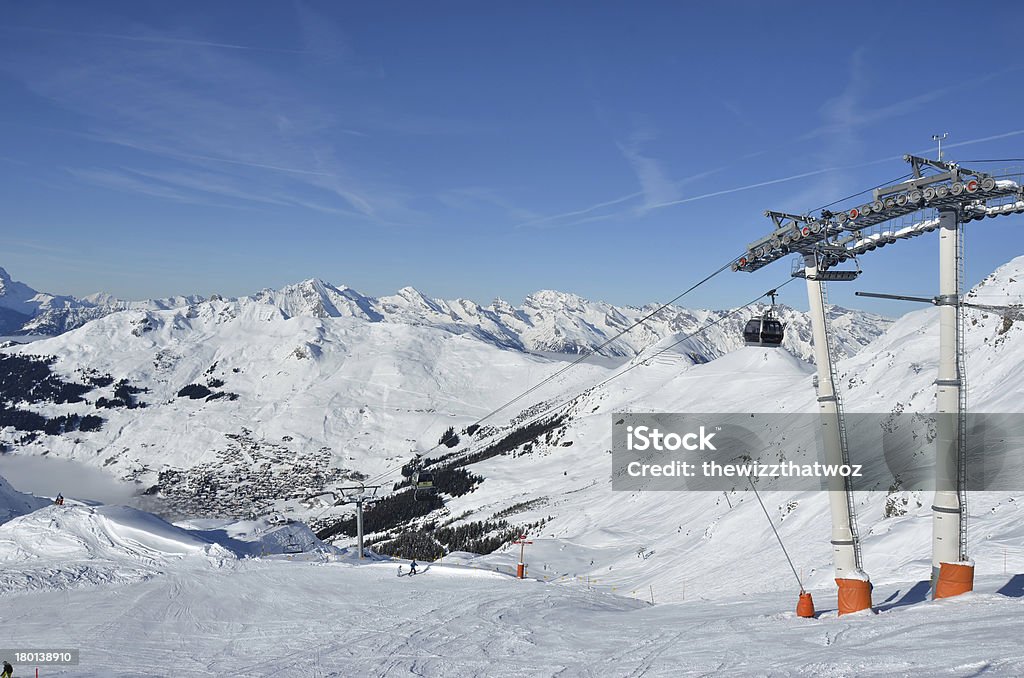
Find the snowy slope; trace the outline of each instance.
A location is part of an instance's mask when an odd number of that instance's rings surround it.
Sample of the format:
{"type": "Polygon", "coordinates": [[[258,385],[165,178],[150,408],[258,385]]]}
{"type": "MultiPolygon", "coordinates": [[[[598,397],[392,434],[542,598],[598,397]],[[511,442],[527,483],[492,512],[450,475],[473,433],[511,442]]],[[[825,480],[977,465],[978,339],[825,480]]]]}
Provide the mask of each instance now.
{"type": "Polygon", "coordinates": [[[50,505],[0,525],[0,561],[3,565],[3,575],[0,579],[0,592],[7,593],[102,584],[125,584],[150,578],[166,570],[170,563],[184,559],[204,567],[234,557],[227,549],[171,525],[151,514],[127,507],[103,506],[50,505]]]}
{"type": "MultiPolygon", "coordinates": [[[[531,561],[545,573],[596,578],[608,586],[653,587],[673,601],[691,589],[717,596],[729,590],[766,591],[790,586],[793,579],[761,511],[749,492],[740,487],[728,496],[707,492],[658,492],[618,493],[610,490],[610,424],[614,412],[816,412],[810,366],[781,351],[747,348],[702,365],[679,365],[664,356],[629,372],[578,400],[572,407],[572,420],[554,443],[517,457],[498,456],[471,467],[488,479],[477,492],[451,500],[446,508],[453,517],[470,512],[466,520],[480,520],[515,504],[537,501],[514,516],[519,524],[552,517],[534,536],[531,561]]],[[[839,363],[840,381],[849,412],[933,411],[937,345],[937,316],[931,309],[910,314],[855,356],[839,363]]],[[[866,569],[877,584],[928,577],[931,530],[930,495],[905,491],[893,496],[906,513],[885,518],[886,492],[864,492],[857,499],[866,569]]],[[[971,409],[977,412],[1019,412],[1023,392],[1024,336],[1012,310],[971,309],[968,324],[967,351],[971,409]]],[[[827,586],[832,576],[827,502],[822,492],[769,492],[764,497],[785,541],[796,548],[794,559],[811,586],[827,586]]],[[[971,503],[971,552],[981,572],[1002,571],[1005,558],[1011,567],[1024,568],[1023,490],[1017,493],[973,493],[971,503]]],[[[990,306],[1018,294],[1016,281],[1024,279],[1024,258],[1017,258],[974,289],[971,299],[987,298],[990,306]]]]}
{"type": "MultiPolygon", "coordinates": [[[[583,351],[599,345],[656,308],[620,308],[549,290],[531,295],[518,310],[500,301],[486,308],[465,300],[433,300],[409,287],[390,297],[368,298],[351,289],[312,280],[238,299],[121,301],[100,294],[79,301],[36,294],[29,299],[40,303],[32,329],[63,335],[9,350],[27,355],[57,356],[56,371],[72,382],[97,373],[146,391],[138,396],[146,409],[90,407],[115,398],[116,388],[98,388],[81,403],[70,406],[24,405],[45,417],[98,416],[107,421],[101,431],[29,439],[14,430],[0,431],[0,442],[24,454],[50,454],[94,465],[148,488],[162,481],[179,483],[181,496],[196,497],[197,509],[222,511],[223,505],[202,499],[212,480],[235,477],[240,466],[255,468],[248,482],[261,509],[269,495],[302,498],[329,490],[330,484],[390,468],[396,460],[433,445],[448,426],[460,427],[563,366],[557,354],[583,351]],[[72,332],[46,314],[56,304],[97,318],[72,332]],[[189,477],[160,478],[163,471],[180,471],[189,477]],[[186,386],[201,389],[187,397],[178,395],[186,386]]],[[[656,349],[724,316],[725,312],[668,308],[602,352],[611,356],[652,355],[656,349]]],[[[741,346],[740,331],[749,312],[741,313],[686,341],[659,361],[672,360],[680,367],[718,357],[741,346]]],[[[596,359],[516,405],[523,409],[601,380],[605,367],[622,358],[596,359]]],[[[841,350],[852,354],[889,323],[881,318],[836,309],[841,350]]],[[[781,307],[787,326],[786,346],[797,356],[811,355],[806,315],[781,307]]],[[[11,282],[12,300],[35,292],[11,282]]]]}
{"type": "Polygon", "coordinates": [[[55,559],[61,561],[95,559],[129,559],[144,563],[150,563],[193,555],[228,556],[226,551],[162,520],[151,514],[127,507],[98,506],[53,505],[7,522],[0,529],[0,562],[8,563],[42,559],[55,559]]]}
{"type": "MultiPolygon", "coordinates": [[[[830,610],[817,620],[797,619],[793,613],[794,594],[736,595],[712,602],[699,599],[655,604],[588,588],[583,584],[524,583],[499,574],[435,565],[413,578],[395,578],[394,565],[265,561],[232,562],[217,570],[175,569],[163,576],[111,589],[94,588],[9,595],[3,599],[9,644],[22,647],[80,648],[80,665],[45,667],[45,675],[84,678],[168,677],[181,675],[310,676],[334,677],[372,675],[554,677],[650,676],[1012,676],[1024,673],[1024,653],[1016,640],[1024,630],[1024,599],[1006,596],[1020,591],[1000,578],[979,582],[980,592],[936,603],[905,604],[920,600],[912,583],[878,587],[877,596],[892,601],[877,615],[865,613],[838,618],[830,610]]],[[[828,610],[836,601],[814,590],[819,609],[828,610]]],[[[15,665],[16,675],[32,675],[32,665],[15,665]]]]}
{"type": "Polygon", "coordinates": [[[198,519],[179,521],[174,524],[205,540],[225,546],[238,556],[266,556],[278,554],[311,553],[324,555],[341,553],[339,549],[328,545],[318,539],[308,526],[300,522],[288,521],[281,516],[248,520],[198,519]]]}
{"type": "MultiPolygon", "coordinates": [[[[88,506],[71,503],[59,506],[46,502],[43,506],[0,525],[0,562],[3,574],[0,578],[0,593],[10,593],[33,589],[37,590],[58,589],[99,584],[122,584],[147,579],[180,568],[217,568],[236,558],[286,556],[293,558],[321,561],[344,552],[320,541],[306,525],[281,518],[245,520],[202,519],[171,524],[152,514],[131,507],[107,505],[88,506]]],[[[0,486],[10,489],[5,480],[0,477],[0,486]]]]}
{"type": "Polygon", "coordinates": [[[0,523],[4,523],[16,517],[24,515],[49,504],[49,500],[20,492],[11,486],[5,477],[0,476],[0,523]]]}
{"type": "MultiPolygon", "coordinates": [[[[21,432],[6,430],[0,436],[20,454],[49,454],[104,468],[118,477],[139,481],[141,490],[159,482],[161,471],[181,471],[179,499],[193,501],[201,512],[178,507],[183,514],[245,515],[252,509],[263,509],[270,498],[316,495],[408,460],[414,451],[432,446],[449,426],[461,427],[563,367],[563,361],[500,349],[463,326],[454,331],[395,323],[370,323],[351,317],[288,316],[276,305],[216,300],[173,311],[130,311],[109,315],[74,331],[9,350],[26,355],[60,355],[56,368],[73,380],[85,370],[124,379],[148,391],[137,395],[146,408],[96,408],[98,397],[111,397],[112,386],[96,389],[81,404],[32,406],[49,417],[69,412],[97,414],[107,420],[102,430],[21,441],[21,432]],[[208,387],[209,396],[195,398],[178,394],[188,385],[208,387]],[[231,486],[244,477],[250,504],[239,500],[231,486]],[[211,479],[221,485],[221,499],[201,494],[211,479]]],[[[537,401],[592,382],[607,374],[606,367],[583,365],[534,394],[537,401]]]]}

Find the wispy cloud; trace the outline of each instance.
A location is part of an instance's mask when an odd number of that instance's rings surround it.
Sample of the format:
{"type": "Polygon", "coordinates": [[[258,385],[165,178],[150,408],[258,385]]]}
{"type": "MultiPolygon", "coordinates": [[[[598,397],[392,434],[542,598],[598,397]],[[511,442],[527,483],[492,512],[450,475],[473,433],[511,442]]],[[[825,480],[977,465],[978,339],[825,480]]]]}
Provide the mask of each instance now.
{"type": "Polygon", "coordinates": [[[801,174],[797,178],[818,177],[815,181],[804,184],[798,191],[781,202],[774,208],[790,212],[802,213],[808,210],[808,205],[826,203],[840,196],[846,181],[846,168],[834,165],[837,159],[846,159],[845,166],[863,157],[863,144],[860,137],[861,129],[873,121],[879,121],[910,108],[911,104],[903,103],[888,107],[888,111],[873,108],[867,114],[863,104],[865,93],[871,90],[871,80],[867,62],[867,51],[863,48],[857,48],[850,57],[848,77],[845,86],[838,94],[824,102],[819,109],[821,125],[799,138],[796,143],[816,140],[816,148],[809,154],[807,161],[818,165],[829,164],[825,169],[801,174]]]}
{"type": "Polygon", "coordinates": [[[631,135],[627,142],[617,144],[620,151],[632,168],[636,175],[641,187],[644,200],[643,208],[647,209],[652,205],[673,200],[678,197],[678,185],[667,177],[662,162],[642,152],[643,145],[656,140],[657,136],[653,129],[645,124],[637,127],[631,135]]]}
{"type": "Polygon", "coordinates": [[[122,171],[97,168],[66,168],[67,172],[72,176],[84,182],[112,189],[172,200],[177,202],[200,203],[208,203],[189,193],[184,193],[171,187],[158,183],[147,181],[141,178],[122,171]]]}
{"type": "MultiPolygon", "coordinates": [[[[566,227],[632,216],[671,206],[709,197],[716,194],[707,194],[702,196],[676,199],[663,202],[653,203],[648,200],[649,194],[644,191],[638,191],[592,205],[580,209],[539,217],[516,224],[515,229],[533,226],[550,228],[559,227],[566,227]],[[625,205],[616,209],[608,211],[608,208],[625,205]]],[[[673,194],[678,195],[682,188],[689,184],[725,171],[729,166],[723,166],[692,175],[683,179],[672,182],[673,194]]]]}
{"type": "Polygon", "coordinates": [[[757,126],[754,122],[738,105],[731,101],[724,99],[719,99],[722,106],[731,113],[738,122],[745,127],[752,128],[757,126]]]}
{"type": "MultiPolygon", "coordinates": [[[[421,220],[423,216],[409,206],[410,192],[397,184],[369,150],[366,133],[348,122],[336,96],[308,90],[289,76],[247,53],[265,48],[143,32],[139,35],[95,33],[96,45],[86,46],[87,57],[70,62],[41,46],[10,53],[11,58],[0,60],[0,70],[21,80],[29,89],[88,119],[87,134],[92,140],[139,152],[135,162],[123,155],[117,167],[74,167],[69,174],[79,180],[170,200],[208,203],[212,194],[241,202],[289,204],[383,225],[421,220]],[[185,173],[211,181],[185,181],[185,173]],[[182,171],[157,175],[157,171],[177,167],[182,171]]],[[[328,45],[345,45],[344,35],[326,19],[300,7],[303,40],[309,48],[291,52],[324,55],[328,45]]],[[[330,52],[332,60],[350,58],[348,48],[330,52]]],[[[347,75],[332,62],[332,72],[347,75]]]]}
{"type": "Polygon", "coordinates": [[[1022,129],[975,139],[952,143],[947,143],[944,148],[953,148],[979,144],[991,141],[999,140],[1024,134],[1024,129],[1022,129]]]}
{"type": "Polygon", "coordinates": [[[437,195],[438,201],[447,206],[460,211],[467,212],[480,209],[491,210],[496,207],[513,219],[525,221],[536,219],[538,215],[534,212],[519,206],[492,188],[480,186],[473,186],[446,190],[437,195]]]}
{"type": "Polygon", "coordinates": [[[865,48],[858,48],[850,56],[850,73],[844,90],[822,107],[823,124],[798,137],[787,144],[807,141],[831,134],[847,134],[852,130],[861,129],[895,118],[910,115],[941,99],[981,87],[987,83],[1009,74],[1024,70],[1024,66],[1012,66],[986,73],[981,73],[967,80],[953,83],[944,87],[936,87],[900,100],[889,102],[868,101],[866,95],[872,91],[873,80],[867,65],[869,51],[865,48]]]}
{"type": "Polygon", "coordinates": [[[31,26],[0,26],[0,30],[51,35],[59,35],[77,37],[98,40],[106,40],[200,47],[209,47],[221,49],[302,54],[307,51],[301,50],[275,47],[237,44],[193,39],[153,34],[119,34],[77,31],[31,26]]]}
{"type": "Polygon", "coordinates": [[[310,199],[293,191],[271,189],[260,191],[251,190],[234,175],[200,170],[150,170],[122,167],[113,169],[103,168],[66,168],[67,172],[82,181],[111,189],[147,195],[190,204],[199,204],[231,209],[238,208],[253,209],[259,204],[287,207],[299,207],[327,214],[351,218],[363,216],[357,211],[310,199]]]}
{"type": "Polygon", "coordinates": [[[638,191],[626,195],[579,209],[535,218],[516,224],[517,228],[521,227],[547,225],[570,225],[578,222],[573,220],[569,224],[561,223],[569,220],[585,216],[608,207],[630,202],[644,195],[643,191],[638,191]]]}

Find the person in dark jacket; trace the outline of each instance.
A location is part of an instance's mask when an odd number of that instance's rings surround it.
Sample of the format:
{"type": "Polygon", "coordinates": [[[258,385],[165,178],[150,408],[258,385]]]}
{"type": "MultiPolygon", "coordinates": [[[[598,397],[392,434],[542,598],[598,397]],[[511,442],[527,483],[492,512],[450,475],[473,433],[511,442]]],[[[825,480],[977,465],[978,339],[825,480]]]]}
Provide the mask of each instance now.
{"type": "Polygon", "coordinates": [[[410,565],[410,575],[414,575],[417,573],[416,568],[417,568],[417,564],[415,560],[414,559],[410,565]]]}
{"type": "Polygon", "coordinates": [[[3,671],[0,675],[0,678],[12,678],[13,674],[13,668],[9,662],[5,661],[3,663],[3,671]]]}

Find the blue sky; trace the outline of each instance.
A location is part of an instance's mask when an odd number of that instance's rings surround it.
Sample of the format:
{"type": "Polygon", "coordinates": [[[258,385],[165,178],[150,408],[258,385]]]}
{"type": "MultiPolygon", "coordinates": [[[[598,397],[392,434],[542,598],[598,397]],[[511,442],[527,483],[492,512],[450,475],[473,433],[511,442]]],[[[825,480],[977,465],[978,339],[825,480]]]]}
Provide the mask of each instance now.
{"type": "MultiPolygon", "coordinates": [[[[666,300],[743,251],[747,243],[768,231],[765,208],[804,212],[907,172],[902,153],[934,153],[932,133],[949,132],[947,160],[1024,158],[1019,26],[1024,22],[1024,4],[974,6],[960,2],[839,3],[777,2],[520,3],[134,2],[5,3],[0,16],[0,264],[37,289],[79,295],[102,290],[130,299],[188,293],[237,295],[317,276],[377,296],[410,284],[435,297],[518,301],[535,289],[554,288],[626,305],[666,300]]],[[[834,290],[832,300],[894,314],[908,307],[853,299],[853,289],[935,293],[937,243],[934,235],[867,255],[861,282],[834,290]]],[[[972,222],[967,239],[971,282],[1024,250],[1024,217],[972,222]]],[[[690,297],[687,306],[734,306],[788,279],[788,261],[755,274],[725,273],[690,297]]],[[[802,286],[790,285],[781,301],[805,306],[802,286]]]]}

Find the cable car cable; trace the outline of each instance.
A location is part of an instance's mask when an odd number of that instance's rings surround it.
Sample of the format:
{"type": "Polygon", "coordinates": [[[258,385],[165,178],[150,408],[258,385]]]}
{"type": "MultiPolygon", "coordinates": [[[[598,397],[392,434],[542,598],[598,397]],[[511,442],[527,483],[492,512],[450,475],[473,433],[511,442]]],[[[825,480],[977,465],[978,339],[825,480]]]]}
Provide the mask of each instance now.
{"type": "MultiPolygon", "coordinates": [[[[479,418],[471,426],[478,426],[485,421],[524,398],[579,364],[642,324],[726,270],[737,260],[734,258],[668,301],[622,330],[593,349],[589,349],[568,365],[558,370],[533,386],[479,418]]],[[[387,469],[365,482],[376,482],[387,476],[396,468],[400,468],[406,464],[387,469]]],[[[424,457],[440,447],[442,443],[440,442],[423,452],[415,454],[418,457],[424,457]]]]}
{"type": "Polygon", "coordinates": [[[770,525],[796,579],[798,583],[800,593],[804,593],[805,590],[799,575],[774,523],[751,477],[747,476],[748,482],[770,525]]]}
{"type": "MultiPolygon", "coordinates": [[[[625,369],[572,396],[559,404],[551,407],[531,417],[524,425],[529,425],[557,410],[572,404],[575,400],[589,391],[602,387],[638,367],[645,364],[650,360],[661,355],[682,343],[710,329],[756,303],[769,294],[766,292],[735,308],[719,318],[707,323],[641,361],[636,362],[625,369]]],[[[365,484],[381,481],[395,470],[404,467],[405,463],[388,468],[363,482],[365,484]]],[[[720,269],[692,287],[685,294],[706,282],[729,266],[731,263],[720,269]]],[[[776,292],[796,279],[791,277],[771,290],[776,292]]],[[[314,521],[335,506],[329,506],[314,517],[314,521]]],[[[418,456],[424,456],[441,445],[438,444],[418,456]]],[[[491,416],[501,410],[494,410],[479,421],[491,416]]],[[[668,302],[662,308],[672,303],[668,302]]]]}
{"type": "Polygon", "coordinates": [[[990,163],[1013,162],[1024,162],[1024,158],[1011,158],[1009,159],[983,159],[963,160],[957,162],[968,163],[990,163]]]}
{"type": "Polygon", "coordinates": [[[809,210],[809,212],[816,212],[853,198],[857,197],[863,194],[888,185],[897,183],[911,176],[912,174],[908,173],[896,179],[878,184],[872,187],[839,199],[825,205],[809,210]]]}
{"type": "MultiPolygon", "coordinates": [[[[533,416],[520,426],[529,425],[554,412],[571,404],[577,399],[589,391],[602,387],[636,368],[646,364],[650,360],[663,354],[682,343],[708,330],[756,303],[768,294],[765,293],[751,300],[742,306],[738,306],[719,318],[709,322],[678,340],[654,353],[643,360],[639,361],[578,393],[559,404],[551,407],[533,416]]],[[[796,278],[790,278],[775,288],[777,290],[792,282],[796,278]]]]}

